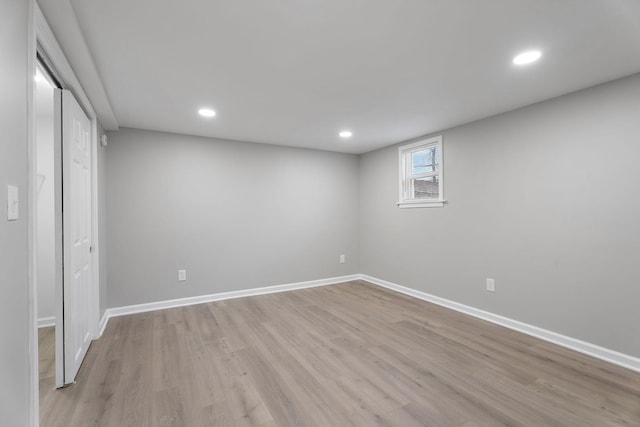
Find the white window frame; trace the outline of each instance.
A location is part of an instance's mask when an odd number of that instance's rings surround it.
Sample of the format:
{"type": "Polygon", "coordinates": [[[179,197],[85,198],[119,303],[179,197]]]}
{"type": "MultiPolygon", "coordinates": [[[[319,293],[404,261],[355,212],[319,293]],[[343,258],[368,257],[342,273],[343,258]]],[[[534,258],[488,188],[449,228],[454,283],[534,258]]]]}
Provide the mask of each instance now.
{"type": "Polygon", "coordinates": [[[396,204],[401,208],[443,207],[446,202],[443,191],[444,185],[442,135],[440,135],[409,144],[400,146],[398,150],[399,169],[399,200],[396,204]],[[408,167],[408,160],[411,153],[433,147],[437,147],[439,155],[439,164],[438,171],[421,173],[422,174],[410,174],[408,167]],[[439,176],[439,199],[416,199],[409,197],[408,185],[411,179],[428,177],[431,176],[439,176]]]}

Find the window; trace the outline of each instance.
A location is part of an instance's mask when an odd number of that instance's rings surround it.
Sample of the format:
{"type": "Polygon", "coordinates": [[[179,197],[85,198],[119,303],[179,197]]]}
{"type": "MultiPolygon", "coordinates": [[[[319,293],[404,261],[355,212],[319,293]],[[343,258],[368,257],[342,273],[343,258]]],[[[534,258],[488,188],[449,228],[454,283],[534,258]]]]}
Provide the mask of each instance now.
{"type": "Polygon", "coordinates": [[[443,193],[442,141],[442,135],[399,147],[399,199],[398,206],[402,208],[419,207],[434,207],[443,206],[444,202],[443,193]]]}

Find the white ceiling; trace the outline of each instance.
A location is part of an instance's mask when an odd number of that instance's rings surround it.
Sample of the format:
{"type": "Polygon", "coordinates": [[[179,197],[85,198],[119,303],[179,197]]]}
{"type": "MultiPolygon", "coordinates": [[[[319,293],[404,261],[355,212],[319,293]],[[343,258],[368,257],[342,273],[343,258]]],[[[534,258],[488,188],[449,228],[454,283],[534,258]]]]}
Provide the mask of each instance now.
{"type": "MultiPolygon", "coordinates": [[[[63,33],[74,26],[83,34],[90,56],[67,51],[73,69],[96,68],[118,125],[219,138],[360,153],[489,116],[614,79],[640,72],[640,0],[349,0],[40,0],[43,11],[65,51],[73,48],[63,33]],[[510,63],[514,54],[530,48],[542,49],[544,57],[537,63],[520,69],[510,63]],[[205,105],[216,109],[217,117],[207,120],[197,116],[197,110],[205,105]],[[349,128],[355,136],[341,141],[338,131],[349,128]],[[60,13],[59,5],[64,2],[73,13],[60,13]]],[[[95,76],[78,75],[90,97],[95,76]]]]}

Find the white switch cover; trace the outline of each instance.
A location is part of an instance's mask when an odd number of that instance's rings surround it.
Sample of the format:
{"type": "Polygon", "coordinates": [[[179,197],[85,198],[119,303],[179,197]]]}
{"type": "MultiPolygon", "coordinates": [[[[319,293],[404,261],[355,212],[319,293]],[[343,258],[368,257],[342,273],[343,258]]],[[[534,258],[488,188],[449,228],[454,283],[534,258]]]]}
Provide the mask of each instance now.
{"type": "Polygon", "coordinates": [[[8,221],[16,221],[19,217],[19,195],[17,186],[7,185],[7,217],[8,221]]]}
{"type": "Polygon", "coordinates": [[[486,281],[486,290],[490,292],[495,292],[495,280],[490,278],[487,278],[486,281]]]}
{"type": "Polygon", "coordinates": [[[182,269],[184,270],[178,270],[178,280],[179,282],[186,281],[186,270],[182,269]]]}
{"type": "Polygon", "coordinates": [[[346,261],[346,256],[343,254],[341,254],[339,259],[341,264],[344,264],[346,261]]]}

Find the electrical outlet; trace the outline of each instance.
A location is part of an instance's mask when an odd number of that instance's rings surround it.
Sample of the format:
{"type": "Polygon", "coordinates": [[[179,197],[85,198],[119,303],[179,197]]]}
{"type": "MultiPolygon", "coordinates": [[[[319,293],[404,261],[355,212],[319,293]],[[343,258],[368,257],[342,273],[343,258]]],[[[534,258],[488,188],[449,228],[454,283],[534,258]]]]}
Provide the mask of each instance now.
{"type": "Polygon", "coordinates": [[[178,281],[181,282],[186,281],[186,270],[182,269],[183,270],[178,270],[178,281]]]}
{"type": "Polygon", "coordinates": [[[346,262],[346,256],[343,254],[341,254],[339,260],[340,263],[343,264],[346,262]]]}
{"type": "Polygon", "coordinates": [[[491,278],[487,278],[486,281],[486,290],[489,292],[495,292],[495,280],[491,278]]]}

